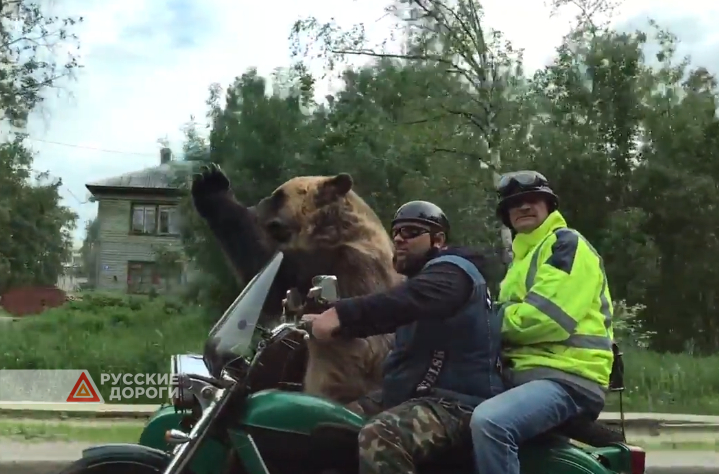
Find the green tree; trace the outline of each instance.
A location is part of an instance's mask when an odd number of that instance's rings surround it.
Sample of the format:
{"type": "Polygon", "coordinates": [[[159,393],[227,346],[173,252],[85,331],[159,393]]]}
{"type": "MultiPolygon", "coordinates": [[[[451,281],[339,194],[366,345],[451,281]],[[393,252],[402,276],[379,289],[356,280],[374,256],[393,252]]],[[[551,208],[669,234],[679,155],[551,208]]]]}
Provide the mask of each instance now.
{"type": "Polygon", "coordinates": [[[85,235],[81,249],[82,267],[82,274],[87,277],[89,286],[94,288],[97,284],[98,249],[100,224],[98,218],[94,218],[86,223],[85,231],[85,235]]]}
{"type": "Polygon", "coordinates": [[[5,0],[0,5],[0,61],[3,66],[0,73],[0,104],[4,118],[14,126],[24,128],[29,113],[42,103],[48,90],[58,89],[63,79],[72,78],[75,70],[81,67],[75,51],[79,48],[79,39],[73,32],[75,26],[83,21],[83,17],[59,17],[46,14],[47,6],[38,1],[30,0],[5,0]]]}
{"type": "MultiPolygon", "coordinates": [[[[302,152],[307,138],[303,132],[308,119],[301,109],[301,94],[285,82],[284,87],[269,93],[267,81],[253,69],[240,76],[227,90],[224,108],[220,103],[221,89],[216,84],[211,87],[208,101],[209,139],[205,139],[194,122],[185,127],[186,140],[185,149],[187,159],[200,162],[207,159],[221,165],[232,181],[235,194],[241,202],[251,205],[270,193],[284,180],[296,174],[302,159],[298,154],[302,152]]],[[[238,282],[206,225],[193,210],[189,196],[182,204],[185,221],[183,228],[183,242],[186,254],[196,269],[198,276],[191,288],[190,297],[218,310],[224,310],[236,297],[245,282],[238,282]]]]}
{"type": "MultiPolygon", "coordinates": [[[[198,159],[218,161],[229,173],[240,200],[250,203],[272,191],[279,183],[295,175],[349,172],[355,177],[357,189],[387,223],[398,204],[411,199],[433,199],[451,213],[455,243],[499,249],[499,227],[494,212],[493,171],[532,168],[546,173],[560,197],[562,210],[571,225],[581,231],[602,255],[617,308],[618,328],[627,342],[640,339],[658,350],[712,352],[719,348],[719,330],[716,319],[719,267],[717,259],[719,124],[716,117],[717,80],[705,69],[674,58],[678,39],[652,22],[641,31],[619,32],[596,20],[615,6],[606,0],[555,0],[554,8],[574,7],[580,13],[551,63],[528,78],[521,69],[521,56],[496,33],[480,27],[479,4],[463,0],[448,5],[438,0],[411,1],[410,17],[400,21],[407,42],[401,55],[367,45],[361,27],[348,32],[312,19],[298,22],[293,30],[296,61],[292,69],[281,69],[273,76],[280,90],[268,95],[266,80],[250,70],[229,87],[224,107],[219,105],[221,89],[215,85],[211,92],[209,140],[187,135],[198,159]],[[311,100],[314,82],[303,62],[309,45],[319,46],[326,61],[326,72],[339,71],[344,86],[320,104],[311,100]],[[361,67],[349,67],[341,60],[358,55],[370,56],[372,62],[361,67]],[[644,57],[648,43],[660,45],[656,57],[644,57]]],[[[200,221],[188,227],[187,244],[214,283],[205,290],[222,293],[225,302],[238,293],[223,259],[200,221]]]]}
{"type": "MultiPolygon", "coordinates": [[[[319,46],[330,70],[349,57],[360,56],[398,59],[407,62],[433,65],[437,73],[434,77],[439,80],[434,94],[424,98],[431,106],[431,114],[416,120],[433,122],[452,121],[454,125],[455,146],[435,146],[432,152],[457,154],[459,161],[473,159],[490,173],[495,183],[506,160],[502,155],[503,141],[514,142],[516,133],[526,132],[526,127],[517,123],[517,109],[521,107],[522,91],[526,86],[523,79],[521,53],[515,50],[499,31],[493,30],[486,31],[481,21],[483,9],[477,0],[460,0],[450,3],[439,0],[406,0],[401,11],[393,4],[387,7],[387,12],[399,20],[397,31],[406,38],[404,52],[390,52],[368,44],[365,25],[359,24],[349,30],[342,30],[333,22],[322,24],[310,17],[296,22],[292,29],[293,47],[292,51],[295,57],[306,56],[313,47],[319,46]],[[440,80],[448,75],[455,80],[440,80]],[[457,126],[456,118],[460,118],[461,126],[457,126]],[[509,127],[510,122],[519,126],[509,127]]],[[[501,233],[507,260],[511,239],[508,229],[502,228],[501,233]]],[[[483,223],[482,229],[496,231],[502,226],[495,221],[483,223]]]]}
{"type": "Polygon", "coordinates": [[[68,208],[60,205],[59,187],[63,184],[60,179],[50,181],[47,173],[35,173],[34,181],[32,167],[33,155],[23,144],[24,136],[18,136],[12,141],[0,145],[0,228],[4,229],[0,236],[0,292],[14,286],[30,284],[54,285],[63,270],[62,264],[68,261],[71,252],[72,238],[71,233],[74,228],[77,215],[68,208]]]}

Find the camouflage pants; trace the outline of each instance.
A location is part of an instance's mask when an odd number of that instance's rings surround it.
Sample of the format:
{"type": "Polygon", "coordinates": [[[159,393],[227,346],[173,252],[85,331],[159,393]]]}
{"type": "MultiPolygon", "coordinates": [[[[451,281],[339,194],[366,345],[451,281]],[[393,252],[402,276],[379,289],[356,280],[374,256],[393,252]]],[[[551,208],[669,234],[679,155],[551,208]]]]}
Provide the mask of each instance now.
{"type": "Polygon", "coordinates": [[[382,400],[382,394],[381,390],[370,392],[370,393],[353,402],[349,403],[345,407],[351,411],[368,418],[377,415],[383,411],[382,400]]]}
{"type": "Polygon", "coordinates": [[[361,430],[359,436],[359,474],[413,474],[417,472],[415,466],[460,445],[466,436],[472,411],[455,402],[439,399],[422,398],[411,400],[380,413],[369,421],[361,430]]]}

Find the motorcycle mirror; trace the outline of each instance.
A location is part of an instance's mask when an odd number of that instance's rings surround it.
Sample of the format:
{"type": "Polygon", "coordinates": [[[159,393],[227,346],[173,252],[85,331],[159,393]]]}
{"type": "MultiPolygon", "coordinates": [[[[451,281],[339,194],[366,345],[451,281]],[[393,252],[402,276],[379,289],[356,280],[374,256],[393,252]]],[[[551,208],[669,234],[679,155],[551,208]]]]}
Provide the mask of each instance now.
{"type": "Polygon", "coordinates": [[[302,307],[302,298],[300,293],[296,288],[292,288],[286,292],[286,297],[283,301],[283,305],[286,312],[290,313],[294,313],[299,311],[302,307]]]}
{"type": "Polygon", "coordinates": [[[308,297],[313,299],[330,303],[334,303],[339,300],[339,293],[337,277],[333,275],[320,275],[313,277],[312,282],[313,286],[308,293],[308,297]]]}

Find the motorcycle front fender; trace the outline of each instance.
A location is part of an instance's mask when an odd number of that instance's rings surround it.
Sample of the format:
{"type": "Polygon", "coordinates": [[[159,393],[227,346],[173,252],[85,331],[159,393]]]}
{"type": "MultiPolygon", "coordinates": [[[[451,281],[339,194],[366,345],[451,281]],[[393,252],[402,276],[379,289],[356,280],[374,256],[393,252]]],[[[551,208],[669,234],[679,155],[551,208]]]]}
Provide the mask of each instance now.
{"type": "MultiPolygon", "coordinates": [[[[182,427],[182,421],[188,414],[175,411],[174,407],[169,406],[158,409],[150,418],[146,424],[140,437],[139,444],[144,447],[170,455],[175,446],[168,443],[165,439],[165,433],[172,429],[188,432],[188,430],[182,427]]],[[[229,451],[221,442],[210,437],[206,437],[198,448],[189,464],[192,474],[219,474],[226,464],[229,451]]]]}
{"type": "MultiPolygon", "coordinates": [[[[106,444],[85,449],[82,453],[82,460],[77,462],[85,466],[128,461],[154,467],[160,472],[167,466],[172,458],[172,454],[158,449],[137,444],[106,444]]],[[[228,458],[228,450],[212,439],[206,439],[202,443],[189,462],[189,474],[223,474],[228,458]]],[[[77,473],[77,468],[68,472],[77,473]]]]}
{"type": "Polygon", "coordinates": [[[139,443],[141,445],[167,452],[171,451],[173,446],[169,445],[165,439],[165,434],[168,430],[175,429],[182,430],[182,421],[186,414],[176,412],[173,406],[167,406],[157,410],[148,420],[140,436],[139,443]]]}
{"type": "Polygon", "coordinates": [[[171,455],[161,450],[137,444],[123,443],[116,443],[90,447],[82,451],[82,458],[89,460],[93,459],[98,460],[110,460],[114,461],[125,460],[136,460],[152,466],[165,466],[171,458],[171,455]]]}

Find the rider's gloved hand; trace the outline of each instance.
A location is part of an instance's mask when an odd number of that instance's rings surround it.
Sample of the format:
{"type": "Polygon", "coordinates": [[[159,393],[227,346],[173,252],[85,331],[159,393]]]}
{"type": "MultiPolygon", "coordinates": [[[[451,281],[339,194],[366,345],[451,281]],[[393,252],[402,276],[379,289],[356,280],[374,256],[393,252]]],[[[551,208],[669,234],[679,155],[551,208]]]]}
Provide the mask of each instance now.
{"type": "Polygon", "coordinates": [[[214,207],[213,202],[214,198],[229,191],[230,187],[230,182],[228,177],[221,169],[219,165],[212,163],[208,165],[203,165],[200,169],[200,173],[194,175],[191,190],[194,205],[200,215],[206,217],[208,212],[214,207]]]}

